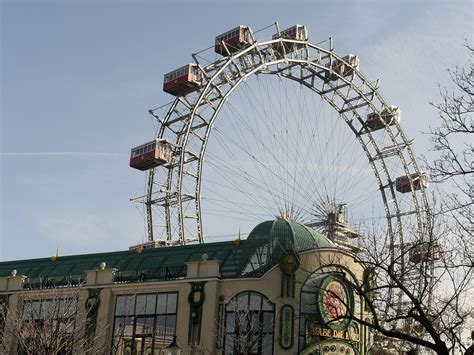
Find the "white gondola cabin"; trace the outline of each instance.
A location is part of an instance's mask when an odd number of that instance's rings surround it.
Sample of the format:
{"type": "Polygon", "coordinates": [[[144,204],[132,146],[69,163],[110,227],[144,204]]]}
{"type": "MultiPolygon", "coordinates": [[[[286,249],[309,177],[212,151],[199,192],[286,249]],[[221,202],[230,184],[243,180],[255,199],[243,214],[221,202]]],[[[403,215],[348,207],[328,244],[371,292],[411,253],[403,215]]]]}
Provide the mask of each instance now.
{"type": "Polygon", "coordinates": [[[175,96],[180,96],[185,95],[200,88],[202,84],[201,74],[199,68],[197,64],[191,63],[164,75],[163,91],[164,91],[175,96]]]}
{"type": "Polygon", "coordinates": [[[331,64],[329,70],[326,71],[326,80],[336,80],[340,77],[346,77],[353,74],[355,70],[359,70],[359,60],[357,56],[352,54],[350,54],[339,60],[334,60],[331,64]]]}
{"type": "Polygon", "coordinates": [[[240,50],[248,47],[254,43],[254,39],[251,30],[248,26],[241,25],[220,35],[216,36],[215,41],[215,52],[224,56],[228,56],[240,50]]]}
{"type": "Polygon", "coordinates": [[[412,181],[413,187],[416,190],[420,190],[421,188],[426,189],[428,186],[429,179],[428,174],[423,172],[411,174],[410,176],[402,176],[397,178],[395,182],[395,186],[397,191],[402,193],[406,193],[411,192],[411,186],[410,181],[412,181]]]}
{"type": "Polygon", "coordinates": [[[142,243],[130,246],[129,249],[131,251],[137,251],[139,252],[141,248],[141,250],[158,248],[167,246],[168,245],[167,241],[163,240],[155,240],[151,241],[145,242],[142,243]]]}
{"type": "Polygon", "coordinates": [[[442,250],[439,244],[435,244],[431,245],[427,243],[428,244],[420,244],[409,250],[409,261],[413,263],[418,263],[422,261],[433,261],[440,260],[442,256],[442,250]]]}
{"type": "Polygon", "coordinates": [[[374,112],[367,115],[366,126],[372,131],[378,130],[383,128],[388,125],[393,125],[400,122],[400,109],[396,106],[390,106],[382,109],[380,113],[374,112]]]}
{"type": "Polygon", "coordinates": [[[166,140],[158,138],[154,140],[131,149],[130,163],[130,167],[143,171],[162,165],[167,164],[171,161],[172,155],[172,148],[170,143],[166,140]]]}
{"type": "MultiPolygon", "coordinates": [[[[278,38],[294,40],[303,41],[307,41],[309,37],[308,31],[306,26],[297,24],[276,34],[272,35],[272,40],[278,39],[278,38]]],[[[300,48],[304,46],[304,44],[297,44],[284,42],[282,43],[278,43],[274,44],[273,48],[279,52],[283,52],[282,45],[284,46],[286,53],[292,49],[296,49],[300,48]]]]}

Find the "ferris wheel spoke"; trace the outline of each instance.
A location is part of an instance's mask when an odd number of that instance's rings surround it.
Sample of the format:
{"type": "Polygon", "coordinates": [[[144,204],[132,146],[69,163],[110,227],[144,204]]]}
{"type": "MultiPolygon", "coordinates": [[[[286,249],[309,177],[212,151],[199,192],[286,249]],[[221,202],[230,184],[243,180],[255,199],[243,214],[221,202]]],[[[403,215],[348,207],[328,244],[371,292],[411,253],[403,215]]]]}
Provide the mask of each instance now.
{"type": "MultiPolygon", "coordinates": [[[[247,155],[251,158],[258,163],[258,164],[257,168],[260,172],[262,168],[267,169],[273,163],[268,163],[266,164],[262,162],[257,160],[254,155],[254,150],[251,154],[251,152],[247,152],[247,155]]],[[[273,181],[276,179],[281,182],[282,180],[281,176],[277,176],[274,172],[270,171],[270,177],[273,181]]],[[[271,156],[282,169],[284,169],[285,168],[276,156],[272,153],[271,156]]],[[[230,137],[226,137],[226,141],[229,142],[233,142],[233,139],[230,137]]],[[[266,148],[267,148],[265,144],[266,143],[261,142],[261,147],[266,148]]],[[[276,186],[275,182],[272,186],[276,186]]],[[[237,143],[236,145],[238,147],[239,147],[237,143]]]]}
{"type": "MultiPolygon", "coordinates": [[[[223,173],[225,174],[221,176],[225,179],[219,179],[221,182],[215,180],[211,180],[206,178],[206,180],[217,186],[220,186],[228,189],[229,190],[239,192],[247,195],[248,198],[252,198],[253,201],[258,204],[263,208],[268,208],[268,205],[275,204],[274,199],[270,199],[261,194],[262,189],[257,186],[255,182],[249,181],[248,177],[244,177],[244,185],[240,184],[235,184],[235,179],[229,178],[228,173],[223,173]],[[247,188],[249,187],[254,187],[251,189],[247,188]],[[241,186],[238,188],[235,186],[241,186]]],[[[213,193],[218,194],[215,190],[212,190],[213,193]]],[[[229,173],[234,177],[233,172],[229,173]]],[[[223,170],[220,170],[221,175],[223,170]]]]}
{"type": "MultiPolygon", "coordinates": [[[[251,134],[254,139],[257,143],[256,148],[252,153],[253,159],[255,154],[257,151],[264,161],[261,165],[269,167],[276,162],[281,164],[280,159],[276,159],[276,156],[273,154],[269,155],[269,154],[265,152],[272,152],[272,149],[268,150],[265,143],[262,138],[262,130],[256,131],[259,127],[262,122],[268,122],[268,117],[272,116],[266,112],[266,105],[256,104],[251,100],[251,96],[247,91],[246,93],[247,86],[244,86],[244,90],[243,90],[245,98],[248,104],[244,106],[246,111],[246,118],[253,117],[253,115],[247,111],[247,106],[254,107],[262,107],[263,112],[256,110],[255,112],[259,114],[256,120],[258,122],[255,126],[248,123],[245,126],[251,134]]],[[[281,175],[277,178],[272,174],[266,179],[269,183],[275,189],[280,185],[281,187],[281,175]]],[[[260,171],[260,165],[258,168],[260,171]]],[[[268,140],[271,142],[273,140],[268,140]]]]}
{"type": "MultiPolygon", "coordinates": [[[[302,155],[301,150],[295,150],[294,155],[298,157],[302,157],[300,156],[302,155]]],[[[295,166],[297,171],[299,167],[298,160],[299,162],[299,159],[295,159],[296,163],[295,166]]],[[[293,195],[292,200],[296,200],[296,196],[294,190],[293,191],[293,195]]],[[[304,125],[307,125],[306,121],[302,121],[303,126],[304,125]]],[[[301,106],[300,108],[298,108],[298,112],[302,112],[301,106]]],[[[299,103],[300,107],[301,105],[302,101],[300,100],[299,99],[299,103]]],[[[288,185],[288,181],[285,181],[285,184],[288,185]]],[[[269,114],[267,113],[263,116],[267,116],[269,114]]],[[[326,196],[330,195],[328,194],[330,193],[326,193],[326,196]]],[[[300,114],[296,116],[301,116],[301,114],[300,114]]],[[[331,129],[331,131],[334,131],[334,129],[331,129]]],[[[331,150],[334,151],[334,148],[331,150]]],[[[294,201],[293,204],[296,204],[294,201]]],[[[295,111],[294,107],[293,110],[294,111],[295,111]]],[[[307,197],[306,200],[307,201],[308,201],[307,197]]],[[[297,123],[300,124],[300,122],[297,123]]],[[[267,92],[268,94],[268,89],[267,92]]],[[[263,120],[258,120],[261,121],[263,120]]],[[[272,147],[274,146],[273,144],[272,147]]],[[[315,185],[317,184],[312,184],[315,185]]]]}
{"type": "MultiPolygon", "coordinates": [[[[219,171],[224,179],[221,183],[213,181],[206,179],[206,181],[211,181],[215,185],[224,187],[228,187],[229,190],[236,191],[242,193],[246,193],[249,195],[246,197],[250,198],[262,208],[267,208],[267,204],[263,203],[266,201],[275,201],[273,200],[269,200],[264,197],[261,193],[262,189],[255,188],[256,184],[247,177],[241,177],[240,181],[243,181],[243,183],[237,185],[242,187],[238,189],[232,187],[235,185],[235,175],[231,170],[230,174],[229,172],[223,173],[223,169],[219,171]],[[257,194],[252,194],[251,191],[256,191],[257,194]],[[254,187],[253,189],[249,189],[248,187],[254,187]],[[227,182],[224,185],[222,182],[227,182]],[[229,177],[231,175],[233,179],[229,177]],[[228,182],[234,182],[234,184],[228,182]]],[[[211,193],[218,194],[214,189],[211,193]]],[[[224,170],[228,170],[225,167],[224,170]]]]}

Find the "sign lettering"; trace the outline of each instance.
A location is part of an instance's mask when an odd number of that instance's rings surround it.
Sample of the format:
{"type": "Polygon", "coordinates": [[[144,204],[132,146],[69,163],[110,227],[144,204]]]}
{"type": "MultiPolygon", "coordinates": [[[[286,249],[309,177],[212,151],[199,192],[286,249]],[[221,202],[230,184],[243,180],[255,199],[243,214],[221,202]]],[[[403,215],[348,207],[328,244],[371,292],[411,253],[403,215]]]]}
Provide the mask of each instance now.
{"type": "Polygon", "coordinates": [[[319,327],[320,326],[315,326],[317,327],[312,328],[310,332],[311,337],[312,336],[319,336],[337,338],[344,339],[356,342],[360,342],[360,338],[359,334],[354,331],[355,330],[350,329],[346,331],[340,331],[332,329],[319,327]]]}

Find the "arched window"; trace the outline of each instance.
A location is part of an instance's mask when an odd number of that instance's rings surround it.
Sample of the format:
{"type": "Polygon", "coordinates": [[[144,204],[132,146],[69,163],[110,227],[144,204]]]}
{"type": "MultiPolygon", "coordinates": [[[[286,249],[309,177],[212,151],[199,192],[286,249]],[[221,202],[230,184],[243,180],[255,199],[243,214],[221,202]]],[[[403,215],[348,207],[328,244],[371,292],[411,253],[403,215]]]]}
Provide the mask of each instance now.
{"type": "MultiPolygon", "coordinates": [[[[339,332],[338,334],[347,334],[351,337],[359,337],[359,326],[357,326],[343,317],[347,314],[355,314],[360,308],[360,301],[354,294],[353,290],[347,285],[346,281],[354,282],[352,275],[343,268],[334,266],[328,266],[320,269],[309,276],[301,289],[300,304],[299,351],[302,351],[316,341],[320,342],[324,342],[326,335],[331,333],[333,330],[339,332]]],[[[332,335],[327,335],[329,340],[335,339],[332,335]]],[[[359,340],[355,343],[359,346],[359,340]]]]}
{"type": "Polygon", "coordinates": [[[224,354],[239,354],[273,354],[274,320],[274,305],[263,295],[257,292],[249,291],[244,291],[235,296],[226,306],[225,334],[224,343],[224,354]]]}

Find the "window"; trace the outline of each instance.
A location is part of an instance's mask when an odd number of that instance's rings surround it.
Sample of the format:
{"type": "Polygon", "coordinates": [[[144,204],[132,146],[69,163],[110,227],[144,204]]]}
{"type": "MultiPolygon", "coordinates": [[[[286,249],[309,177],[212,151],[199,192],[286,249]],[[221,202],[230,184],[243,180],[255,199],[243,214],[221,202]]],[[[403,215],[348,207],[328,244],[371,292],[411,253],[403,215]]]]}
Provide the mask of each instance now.
{"type": "Polygon", "coordinates": [[[131,354],[158,354],[160,350],[165,348],[171,343],[176,332],[177,295],[176,291],[171,293],[160,293],[117,296],[115,312],[114,327],[113,352],[118,355],[131,354]]]}
{"type": "Polygon", "coordinates": [[[5,320],[8,310],[8,304],[6,296],[1,295],[0,298],[0,335],[3,334],[4,329],[5,325],[5,320]]]}
{"type": "Polygon", "coordinates": [[[226,306],[225,328],[224,349],[224,354],[273,354],[274,318],[274,305],[263,295],[257,292],[249,291],[245,291],[234,297],[226,306]]]}
{"type": "Polygon", "coordinates": [[[18,349],[18,354],[25,354],[30,353],[38,349],[34,349],[35,344],[49,339],[50,351],[60,355],[67,355],[72,354],[74,340],[75,318],[77,310],[77,298],[57,298],[59,299],[37,300],[29,300],[24,302],[22,313],[22,327],[21,332],[22,342],[25,346],[18,349]],[[31,349],[27,344],[31,344],[31,349]]]}
{"type": "Polygon", "coordinates": [[[161,147],[162,153],[162,154],[166,155],[170,153],[171,152],[170,147],[166,144],[161,144],[160,149],[161,147]]]}

